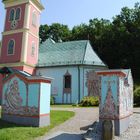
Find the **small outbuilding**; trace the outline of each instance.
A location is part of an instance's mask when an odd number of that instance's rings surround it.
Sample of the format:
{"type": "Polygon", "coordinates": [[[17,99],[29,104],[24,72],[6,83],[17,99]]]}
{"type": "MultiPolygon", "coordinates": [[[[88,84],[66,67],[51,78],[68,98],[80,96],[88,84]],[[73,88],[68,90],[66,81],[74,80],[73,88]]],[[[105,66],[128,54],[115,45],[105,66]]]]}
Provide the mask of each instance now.
{"type": "Polygon", "coordinates": [[[100,85],[101,89],[100,94],[100,100],[99,113],[99,117],[100,121],[104,121],[109,120],[114,121],[114,125],[115,135],[119,135],[125,131],[126,131],[129,126],[133,112],[133,80],[132,76],[131,71],[130,69],[122,69],[120,70],[114,70],[98,71],[97,73],[100,77],[101,80],[100,85]]]}
{"type": "Polygon", "coordinates": [[[10,68],[3,67],[0,71],[1,74],[3,74],[3,79],[2,100],[2,120],[19,124],[32,126],[36,126],[40,127],[41,126],[45,126],[50,124],[50,102],[51,82],[51,78],[49,78],[38,76],[32,76],[24,71],[20,71],[10,68]]]}

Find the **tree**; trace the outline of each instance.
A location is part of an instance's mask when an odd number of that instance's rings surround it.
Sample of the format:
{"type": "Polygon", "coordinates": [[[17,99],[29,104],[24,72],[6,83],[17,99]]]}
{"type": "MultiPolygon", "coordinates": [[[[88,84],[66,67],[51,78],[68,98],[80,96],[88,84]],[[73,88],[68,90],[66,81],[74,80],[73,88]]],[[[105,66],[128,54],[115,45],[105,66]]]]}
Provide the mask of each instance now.
{"type": "Polygon", "coordinates": [[[45,41],[49,36],[48,34],[49,28],[49,27],[46,23],[45,25],[41,25],[39,29],[39,33],[40,41],[41,43],[45,41]]]}
{"type": "Polygon", "coordinates": [[[140,3],[136,3],[134,7],[134,8],[123,7],[121,10],[120,14],[114,16],[112,23],[108,20],[104,19],[90,19],[88,24],[81,24],[73,27],[72,30],[69,30],[68,26],[63,24],[55,23],[49,26],[43,24],[40,28],[40,35],[41,41],[45,41],[48,37],[52,37],[57,43],[58,42],[62,40],[64,41],[77,40],[90,40],[91,44],[92,44],[93,48],[105,63],[110,67],[108,68],[131,68],[134,76],[136,76],[140,75],[140,65],[139,67],[140,61],[140,29],[140,3]]]}
{"type": "Polygon", "coordinates": [[[65,25],[57,23],[53,23],[53,24],[49,26],[48,35],[50,37],[56,42],[63,41],[68,41],[71,35],[71,33],[67,25],[65,25]]]}

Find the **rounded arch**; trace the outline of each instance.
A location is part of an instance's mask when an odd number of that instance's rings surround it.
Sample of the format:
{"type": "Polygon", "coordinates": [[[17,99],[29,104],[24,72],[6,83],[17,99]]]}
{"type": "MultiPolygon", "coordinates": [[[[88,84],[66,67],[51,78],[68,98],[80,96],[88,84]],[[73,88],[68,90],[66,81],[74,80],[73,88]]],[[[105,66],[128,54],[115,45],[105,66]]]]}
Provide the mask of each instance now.
{"type": "Polygon", "coordinates": [[[19,7],[16,9],[15,20],[20,20],[21,16],[21,8],[19,7]]]}
{"type": "Polygon", "coordinates": [[[70,73],[68,71],[68,69],[64,76],[64,88],[67,89],[71,89],[71,81],[72,77],[70,73]]]}
{"type": "Polygon", "coordinates": [[[15,9],[13,7],[10,11],[9,17],[9,21],[13,21],[15,16],[15,9]]]}
{"type": "Polygon", "coordinates": [[[15,41],[16,40],[13,39],[9,40],[8,45],[7,54],[9,55],[13,55],[14,54],[15,46],[15,41]]]}

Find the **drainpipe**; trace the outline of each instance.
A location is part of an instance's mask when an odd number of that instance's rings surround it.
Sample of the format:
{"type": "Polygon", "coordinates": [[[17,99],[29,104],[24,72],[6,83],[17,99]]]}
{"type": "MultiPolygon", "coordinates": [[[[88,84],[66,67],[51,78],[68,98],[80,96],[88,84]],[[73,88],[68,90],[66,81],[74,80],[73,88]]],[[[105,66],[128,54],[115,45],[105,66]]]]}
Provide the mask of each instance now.
{"type": "Polygon", "coordinates": [[[78,65],[78,103],[80,103],[80,67],[78,65]]]}

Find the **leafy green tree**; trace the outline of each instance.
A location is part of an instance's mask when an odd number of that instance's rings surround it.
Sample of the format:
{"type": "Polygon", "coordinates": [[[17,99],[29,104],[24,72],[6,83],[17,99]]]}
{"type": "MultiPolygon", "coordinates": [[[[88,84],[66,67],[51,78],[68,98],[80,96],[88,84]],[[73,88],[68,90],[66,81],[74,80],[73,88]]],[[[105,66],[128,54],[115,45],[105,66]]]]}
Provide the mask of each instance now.
{"type": "Polygon", "coordinates": [[[46,23],[45,25],[41,25],[39,29],[39,33],[40,41],[41,43],[45,41],[49,36],[48,34],[49,28],[49,27],[46,23]]]}
{"type": "Polygon", "coordinates": [[[64,41],[68,41],[71,35],[71,31],[69,29],[67,25],[65,25],[57,23],[53,23],[53,24],[49,26],[48,35],[49,36],[56,42],[64,41]]]}
{"type": "Polygon", "coordinates": [[[136,3],[134,7],[134,8],[123,7],[121,10],[120,14],[114,16],[112,21],[111,21],[104,19],[90,19],[88,24],[81,24],[73,27],[72,30],[69,30],[68,26],[63,24],[55,23],[49,26],[48,25],[44,25],[40,26],[40,36],[41,42],[45,41],[48,37],[50,37],[57,42],[61,41],[80,40],[90,40],[91,44],[92,44],[93,48],[101,58],[109,67],[110,68],[131,68],[134,76],[136,77],[140,76],[140,44],[140,3],[136,3]]]}

